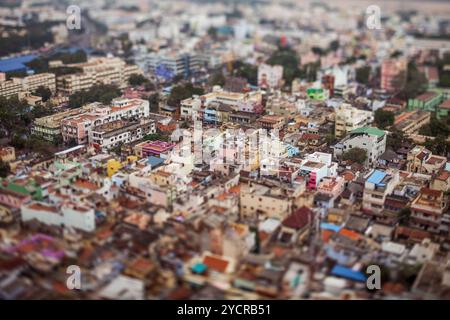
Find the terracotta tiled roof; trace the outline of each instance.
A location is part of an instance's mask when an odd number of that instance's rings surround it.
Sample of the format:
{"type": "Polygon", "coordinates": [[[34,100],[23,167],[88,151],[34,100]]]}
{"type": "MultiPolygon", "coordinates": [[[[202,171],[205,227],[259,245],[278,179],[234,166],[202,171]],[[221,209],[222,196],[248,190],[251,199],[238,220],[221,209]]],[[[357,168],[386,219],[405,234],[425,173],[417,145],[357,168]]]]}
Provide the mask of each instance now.
{"type": "Polygon", "coordinates": [[[313,214],[314,214],[310,209],[304,206],[294,212],[289,216],[285,219],[283,220],[282,225],[289,228],[297,229],[301,229],[305,227],[311,220],[313,218],[313,214]]]}
{"type": "Polygon", "coordinates": [[[229,263],[228,261],[221,259],[220,258],[207,255],[207,256],[204,257],[203,262],[206,265],[211,269],[224,273],[229,263]]]}

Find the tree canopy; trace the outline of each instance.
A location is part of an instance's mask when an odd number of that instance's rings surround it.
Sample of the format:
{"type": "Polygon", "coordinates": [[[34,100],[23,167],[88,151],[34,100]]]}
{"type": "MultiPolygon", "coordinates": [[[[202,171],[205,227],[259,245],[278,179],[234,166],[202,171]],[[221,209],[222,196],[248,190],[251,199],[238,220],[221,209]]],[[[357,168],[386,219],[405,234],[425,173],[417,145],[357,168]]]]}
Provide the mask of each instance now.
{"type": "Polygon", "coordinates": [[[355,147],[345,152],[344,151],[343,157],[342,157],[344,161],[350,160],[357,163],[362,164],[367,160],[367,153],[365,149],[355,147]]]}
{"type": "Polygon", "coordinates": [[[297,52],[291,49],[287,48],[279,48],[279,50],[275,51],[272,55],[267,61],[268,64],[273,65],[281,65],[283,68],[283,78],[286,83],[290,84],[295,78],[300,77],[299,58],[297,52]]]}
{"type": "Polygon", "coordinates": [[[202,88],[193,86],[193,84],[191,83],[187,83],[182,85],[177,85],[172,88],[168,101],[168,105],[173,106],[178,106],[180,103],[180,101],[191,97],[194,95],[200,95],[204,94],[204,90],[202,88]]]}
{"type": "Polygon", "coordinates": [[[377,109],[375,112],[374,116],[374,120],[377,127],[381,129],[384,129],[394,124],[395,116],[393,112],[381,109],[377,109]]]}
{"type": "Polygon", "coordinates": [[[88,91],[83,90],[70,95],[69,100],[69,108],[77,108],[82,106],[88,103],[95,102],[100,102],[104,104],[108,104],[115,98],[121,95],[121,91],[117,86],[108,84],[98,84],[100,85],[95,85],[91,87],[88,91]]]}

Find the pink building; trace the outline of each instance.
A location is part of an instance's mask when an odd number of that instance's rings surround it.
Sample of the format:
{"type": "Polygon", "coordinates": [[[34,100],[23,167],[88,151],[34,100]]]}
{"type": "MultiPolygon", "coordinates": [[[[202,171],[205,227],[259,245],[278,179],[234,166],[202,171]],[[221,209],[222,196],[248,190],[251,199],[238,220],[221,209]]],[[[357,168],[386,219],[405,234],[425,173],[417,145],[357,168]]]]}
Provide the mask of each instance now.
{"type": "Polygon", "coordinates": [[[166,154],[172,150],[175,146],[175,144],[167,142],[156,140],[158,141],[147,141],[139,144],[135,146],[135,152],[141,157],[155,156],[159,156],[162,154],[166,154]]]}
{"type": "Polygon", "coordinates": [[[89,130],[92,127],[101,123],[100,117],[94,115],[88,114],[84,114],[71,118],[63,120],[61,125],[63,141],[67,143],[68,142],[73,141],[78,144],[84,144],[88,142],[89,130]]]}
{"type": "Polygon", "coordinates": [[[23,204],[31,200],[31,196],[12,191],[13,190],[1,189],[0,190],[0,204],[2,204],[12,208],[20,208],[22,204],[23,204]]]}
{"type": "Polygon", "coordinates": [[[261,103],[249,100],[244,100],[246,101],[240,101],[237,103],[238,111],[243,112],[253,113],[258,114],[262,114],[264,110],[264,109],[261,103]]]}
{"type": "Polygon", "coordinates": [[[406,80],[407,63],[406,59],[389,59],[383,61],[381,67],[381,89],[391,92],[395,91],[401,88],[406,80]]]}
{"type": "Polygon", "coordinates": [[[323,193],[329,195],[334,198],[335,198],[341,194],[344,189],[344,184],[345,180],[343,177],[337,176],[339,177],[327,177],[323,178],[317,189],[318,192],[323,193]]]}

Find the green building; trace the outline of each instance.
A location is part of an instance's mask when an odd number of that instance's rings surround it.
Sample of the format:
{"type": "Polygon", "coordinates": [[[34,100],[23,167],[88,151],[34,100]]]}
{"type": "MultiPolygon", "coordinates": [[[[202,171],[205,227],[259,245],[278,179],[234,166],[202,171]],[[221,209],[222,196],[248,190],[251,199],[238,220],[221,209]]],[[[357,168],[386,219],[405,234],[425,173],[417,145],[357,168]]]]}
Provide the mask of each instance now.
{"type": "Polygon", "coordinates": [[[43,198],[43,190],[41,186],[33,179],[22,179],[14,179],[9,181],[5,180],[1,181],[0,185],[0,189],[3,189],[26,195],[31,196],[33,200],[41,201],[43,198]]]}
{"type": "Polygon", "coordinates": [[[316,100],[325,100],[326,98],[324,89],[320,88],[310,88],[308,89],[307,90],[307,95],[309,99],[316,100]]]}
{"type": "Polygon", "coordinates": [[[439,120],[449,116],[450,114],[450,99],[449,99],[447,100],[446,100],[439,105],[438,108],[436,115],[437,119],[439,119],[439,120]]]}
{"type": "Polygon", "coordinates": [[[422,94],[413,99],[408,99],[408,110],[412,110],[419,109],[421,110],[435,113],[437,111],[438,107],[443,101],[443,93],[437,90],[435,91],[429,91],[422,94]]]}

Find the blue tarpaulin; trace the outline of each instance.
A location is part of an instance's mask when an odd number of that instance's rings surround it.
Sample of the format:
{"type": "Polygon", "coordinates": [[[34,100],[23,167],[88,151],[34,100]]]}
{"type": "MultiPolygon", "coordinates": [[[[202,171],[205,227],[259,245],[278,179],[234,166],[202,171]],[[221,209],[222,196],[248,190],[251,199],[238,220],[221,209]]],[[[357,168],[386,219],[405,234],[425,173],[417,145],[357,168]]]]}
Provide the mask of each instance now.
{"type": "Polygon", "coordinates": [[[361,272],[352,270],[352,269],[339,265],[335,265],[332,270],[331,273],[332,275],[356,281],[365,282],[366,280],[366,275],[361,272]]]}
{"type": "Polygon", "coordinates": [[[342,227],[340,226],[329,223],[321,223],[320,226],[321,229],[335,231],[333,232],[338,232],[340,231],[342,227]]]}

